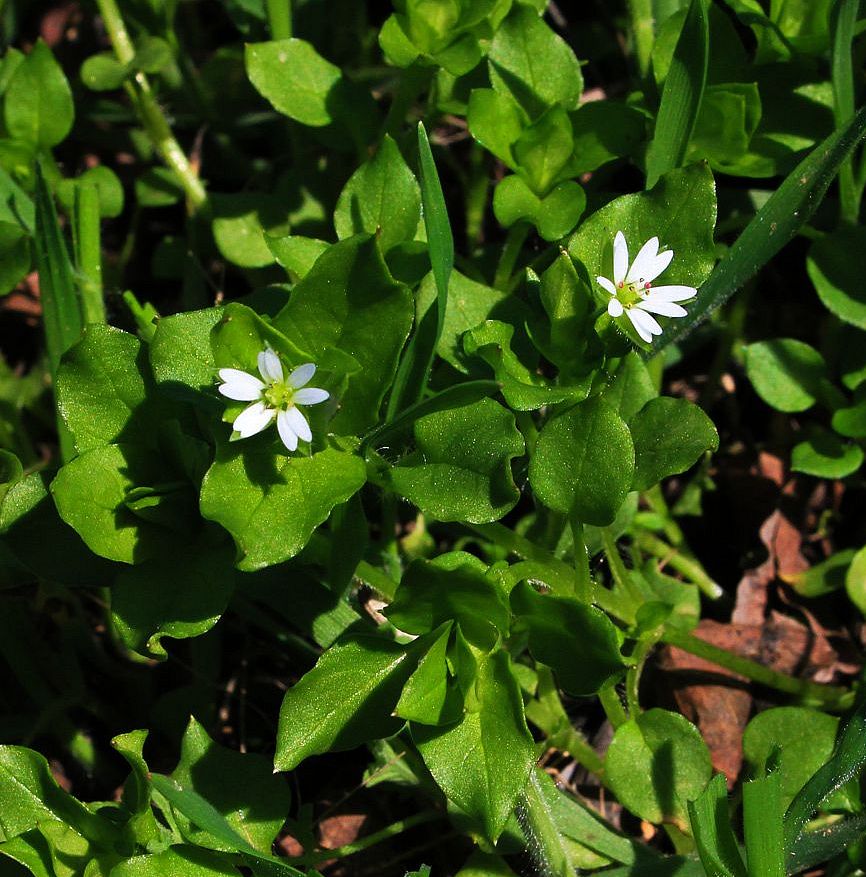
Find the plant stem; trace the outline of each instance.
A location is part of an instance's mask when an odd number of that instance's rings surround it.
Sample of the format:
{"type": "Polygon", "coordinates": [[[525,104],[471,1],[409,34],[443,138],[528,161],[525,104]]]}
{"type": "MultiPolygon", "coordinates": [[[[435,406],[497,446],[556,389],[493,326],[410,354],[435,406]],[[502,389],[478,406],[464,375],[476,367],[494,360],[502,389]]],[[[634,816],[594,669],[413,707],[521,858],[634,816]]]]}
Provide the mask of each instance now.
{"type": "Polygon", "coordinates": [[[711,578],[697,561],[686,556],[681,549],[670,545],[653,534],[642,530],[636,534],[635,539],[637,546],[663,561],[679,572],[691,581],[709,598],[715,600],[720,598],[724,593],[720,585],[711,578]]]}
{"type": "Polygon", "coordinates": [[[493,284],[494,288],[504,291],[507,291],[519,255],[531,227],[528,222],[521,220],[516,223],[509,229],[496,270],[493,284]]]}
{"type": "Polygon", "coordinates": [[[573,543],[574,562],[575,572],[575,596],[581,602],[589,604],[592,600],[592,582],[589,564],[589,559],[584,537],[584,528],[581,522],[572,519],[571,524],[573,543]]]}
{"type": "Polygon", "coordinates": [[[100,243],[100,217],[98,192],[95,186],[88,184],[75,186],[73,220],[76,265],[79,275],[79,287],[83,320],[85,324],[106,322],[106,314],[103,297],[101,252],[100,243]]]}
{"type": "Polygon", "coordinates": [[[335,849],[318,851],[302,858],[303,863],[313,864],[335,858],[343,858],[355,854],[404,832],[416,826],[444,819],[443,814],[435,811],[425,811],[394,823],[380,830],[351,843],[335,849]]]}
{"type": "MultiPolygon", "coordinates": [[[[132,81],[127,82],[126,89],[134,109],[164,163],[174,172],[185,191],[191,212],[195,212],[206,204],[207,196],[205,189],[191,163],[173,134],[166,118],[158,104],[146,75],[141,72],[136,72],[132,81]]],[[[123,65],[129,65],[135,57],[135,48],[126,28],[116,0],[95,0],[118,59],[123,65]]]]}
{"type": "Polygon", "coordinates": [[[654,40],[654,25],[652,7],[652,0],[629,0],[628,4],[634,39],[634,44],[640,78],[646,77],[649,71],[649,67],[654,40]]]}
{"type": "Polygon", "coordinates": [[[609,528],[603,528],[602,533],[604,552],[610,566],[614,580],[623,590],[634,604],[635,610],[646,600],[645,596],[635,583],[624,563],[613,535],[609,528]]]}
{"type": "MultiPolygon", "coordinates": [[[[858,0],[839,0],[834,6],[831,16],[831,23],[833,32],[831,62],[835,120],[838,128],[844,125],[855,114],[855,87],[852,48],[855,27],[860,4],[858,0]]],[[[859,214],[860,196],[854,175],[853,156],[849,155],[841,164],[838,175],[839,181],[840,219],[847,223],[856,223],[859,214]]]]}
{"type": "Polygon", "coordinates": [[[643,492],[643,497],[652,511],[664,520],[663,530],[664,535],[673,546],[679,549],[684,545],[685,539],[683,532],[671,514],[667,503],[663,495],[660,483],[643,492]]]}
{"type": "Polygon", "coordinates": [[[267,14],[271,36],[273,40],[290,39],[293,35],[291,0],[266,0],[266,6],[267,14]]]}
{"type": "Polygon", "coordinates": [[[628,716],[616,691],[615,686],[610,685],[601,690],[598,695],[603,709],[608,719],[615,730],[628,721],[628,716]]]}
{"type": "Polygon", "coordinates": [[[416,63],[403,70],[400,74],[398,84],[393,95],[383,128],[383,132],[392,135],[396,135],[405,123],[407,114],[419,97],[429,87],[435,68],[423,66],[416,63]]]}
{"type": "Polygon", "coordinates": [[[786,675],[757,662],[722,649],[692,634],[668,629],[662,636],[662,641],[734,672],[754,682],[787,694],[795,696],[805,704],[840,711],[849,707],[854,701],[855,693],[839,686],[824,685],[786,675]]]}

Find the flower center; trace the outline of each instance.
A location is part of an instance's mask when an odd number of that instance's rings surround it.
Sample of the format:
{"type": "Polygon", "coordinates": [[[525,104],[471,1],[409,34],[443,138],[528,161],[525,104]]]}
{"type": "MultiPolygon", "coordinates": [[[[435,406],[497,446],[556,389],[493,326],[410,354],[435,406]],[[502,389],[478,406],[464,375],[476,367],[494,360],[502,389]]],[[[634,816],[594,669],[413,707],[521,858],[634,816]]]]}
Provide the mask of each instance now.
{"type": "Polygon", "coordinates": [[[279,410],[291,407],[294,393],[294,389],[285,382],[274,382],[269,385],[262,391],[262,395],[268,407],[279,410]]]}
{"type": "Polygon", "coordinates": [[[649,294],[652,285],[641,277],[638,281],[629,283],[622,281],[618,285],[616,297],[625,308],[631,308],[640,301],[646,299],[649,294]]]}

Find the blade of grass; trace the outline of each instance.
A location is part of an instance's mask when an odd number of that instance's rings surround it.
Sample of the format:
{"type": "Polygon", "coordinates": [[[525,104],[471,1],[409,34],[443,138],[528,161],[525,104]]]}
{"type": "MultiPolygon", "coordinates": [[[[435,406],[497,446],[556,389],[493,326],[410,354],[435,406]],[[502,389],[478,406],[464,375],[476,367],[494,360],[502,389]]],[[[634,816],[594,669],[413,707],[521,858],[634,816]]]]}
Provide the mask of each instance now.
{"type": "Polygon", "coordinates": [[[796,847],[787,860],[788,874],[798,874],[827,862],[852,847],[855,842],[862,839],[866,831],[866,813],[857,816],[840,820],[817,830],[803,833],[796,847]]]}
{"type": "Polygon", "coordinates": [[[797,234],[817,208],[843,161],[862,140],[866,132],[866,106],[842,128],[834,132],[820,144],[792,171],[740,235],[726,255],[716,266],[710,277],[698,292],[697,300],[690,306],[688,316],[680,320],[661,336],[658,344],[647,355],[654,356],[667,345],[683,338],[725,302],[787,243],[797,234]]]}
{"type": "Polygon", "coordinates": [[[688,802],[689,815],[692,831],[701,861],[707,874],[716,877],[746,877],[747,873],[731,825],[727,794],[723,774],[717,774],[696,800],[688,802]]]}
{"type": "Polygon", "coordinates": [[[74,273],[64,237],[60,228],[54,203],[44,178],[41,168],[37,163],[35,202],[36,211],[34,244],[43,312],[43,319],[49,365],[52,377],[55,378],[62,355],[78,341],[82,330],[82,316],[74,278],[74,273]]]}
{"type": "Polygon", "coordinates": [[[707,0],[691,0],[664,85],[653,138],[649,146],[646,159],[647,189],[652,188],[663,174],[683,164],[691,135],[699,112],[707,77],[709,40],[707,0]]]}
{"type": "Polygon", "coordinates": [[[781,794],[781,771],[775,770],[758,779],[743,784],[744,834],[749,877],[785,877],[785,854],[781,794]]]}
{"type": "MultiPolygon", "coordinates": [[[[855,113],[855,91],[852,47],[854,39],[860,0],[836,0],[831,13],[832,52],[831,57],[832,80],[834,99],[834,113],[836,126],[841,128],[855,113]]],[[[861,192],[857,191],[853,166],[853,156],[849,155],[842,163],[839,171],[840,215],[843,222],[856,222],[859,212],[861,192]]]]}
{"type": "Polygon", "coordinates": [[[415,331],[405,351],[397,373],[388,406],[387,420],[391,421],[400,411],[418,401],[423,394],[443,326],[447,303],[449,281],[454,262],[454,243],[444,197],[424,124],[418,123],[419,175],[424,219],[432,268],[438,297],[417,323],[415,331]]]}
{"type": "Polygon", "coordinates": [[[866,762],[866,701],[864,701],[852,715],[838,739],[833,755],[811,778],[796,796],[789,806],[784,818],[786,849],[789,857],[798,857],[804,837],[809,838],[804,832],[805,826],[827,797],[857,774],[866,762]]]}

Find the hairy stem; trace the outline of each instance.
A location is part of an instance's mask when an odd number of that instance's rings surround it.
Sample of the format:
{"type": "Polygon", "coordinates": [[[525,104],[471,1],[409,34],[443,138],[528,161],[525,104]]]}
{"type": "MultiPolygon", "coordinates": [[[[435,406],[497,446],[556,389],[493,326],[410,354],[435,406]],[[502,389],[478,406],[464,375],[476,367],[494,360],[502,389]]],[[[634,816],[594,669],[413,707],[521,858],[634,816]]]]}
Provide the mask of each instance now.
{"type": "Polygon", "coordinates": [[[270,32],[273,40],[290,39],[293,35],[291,0],[266,0],[266,8],[270,32]]]}
{"type": "Polygon", "coordinates": [[[79,275],[79,286],[83,319],[85,323],[106,323],[106,314],[103,297],[101,248],[100,243],[100,219],[98,191],[94,185],[85,184],[75,186],[73,221],[76,264],[79,275]]]}

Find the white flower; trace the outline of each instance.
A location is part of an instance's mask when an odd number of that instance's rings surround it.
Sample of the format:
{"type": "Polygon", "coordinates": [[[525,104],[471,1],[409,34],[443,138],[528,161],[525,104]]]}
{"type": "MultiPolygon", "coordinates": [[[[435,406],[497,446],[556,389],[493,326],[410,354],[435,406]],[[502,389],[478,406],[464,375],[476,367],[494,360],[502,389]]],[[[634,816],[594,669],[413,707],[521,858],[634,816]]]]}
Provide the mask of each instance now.
{"type": "Polygon", "coordinates": [[[620,230],[615,237],[613,247],[613,281],[605,277],[596,277],[597,282],[612,296],[607,307],[610,316],[616,318],[626,313],[640,337],[647,342],[651,342],[654,335],[661,335],[662,329],[658,322],[651,314],[657,314],[669,317],[683,317],[687,315],[687,310],[675,303],[689,299],[696,295],[697,290],[691,286],[677,285],[652,287],[652,283],[670,264],[674,255],[672,249],[659,253],[659,237],[653,237],[642,246],[629,267],[628,245],[623,234],[620,230]]]}
{"type": "Polygon", "coordinates": [[[306,386],[317,370],[313,362],[300,365],[285,378],[281,361],[275,352],[269,347],[258,354],[258,369],[262,379],[235,368],[221,368],[218,375],[223,382],[217,389],[227,398],[237,401],[252,402],[234,419],[233,426],[240,438],[247,438],[264,430],[276,418],[277,430],[283,443],[290,452],[297,449],[299,439],[308,442],[313,438],[308,422],[297,406],[318,404],[328,399],[330,394],[323,389],[306,386]]]}

